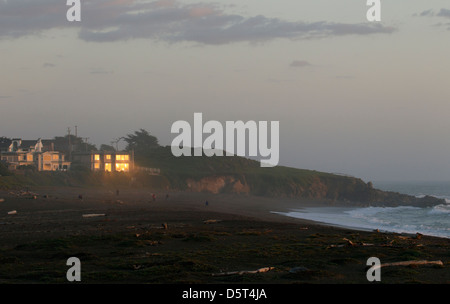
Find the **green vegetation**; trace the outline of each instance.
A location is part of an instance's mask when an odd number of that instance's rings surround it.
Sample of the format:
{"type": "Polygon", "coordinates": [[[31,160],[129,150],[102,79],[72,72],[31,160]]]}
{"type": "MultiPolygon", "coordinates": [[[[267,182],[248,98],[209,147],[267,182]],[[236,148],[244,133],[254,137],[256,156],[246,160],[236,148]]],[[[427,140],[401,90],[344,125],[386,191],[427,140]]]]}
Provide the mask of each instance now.
{"type": "Polygon", "coordinates": [[[62,137],[58,136],[54,137],[53,142],[54,140],[54,149],[58,151],[64,152],[67,156],[69,153],[69,149],[73,152],[80,152],[95,151],[97,150],[96,146],[87,142],[82,138],[74,135],[66,135],[62,137]]]}
{"type": "MultiPolygon", "coordinates": [[[[18,174],[0,177],[0,188],[11,188],[22,185],[29,186],[70,186],[89,187],[108,186],[150,187],[154,189],[170,189],[186,191],[221,193],[241,193],[261,196],[303,198],[336,201],[346,201],[365,204],[381,202],[385,204],[394,205],[409,204],[433,205],[443,203],[443,200],[427,197],[420,199],[396,193],[384,192],[373,188],[372,182],[367,183],[357,178],[315,171],[278,166],[271,168],[263,168],[258,161],[236,156],[208,156],[174,157],[169,146],[163,147],[158,144],[158,139],[143,129],[121,138],[127,142],[126,150],[133,151],[135,163],[137,167],[159,168],[161,172],[160,176],[150,175],[144,171],[138,171],[131,173],[123,173],[91,172],[73,163],[70,172],[36,172],[32,170],[23,170],[18,174]]],[[[111,146],[102,145],[102,149],[115,149],[111,146]]],[[[61,145],[68,139],[55,137],[61,140],[61,145]]],[[[76,144],[77,138],[73,137],[71,141],[76,144]]]]}
{"type": "Polygon", "coordinates": [[[140,129],[139,131],[135,131],[134,134],[128,134],[124,139],[127,143],[126,151],[134,150],[137,155],[142,155],[151,150],[159,147],[158,140],[155,136],[150,135],[146,130],[140,129]]]}
{"type": "Polygon", "coordinates": [[[140,166],[160,168],[162,173],[167,179],[172,187],[182,190],[188,189],[187,180],[201,181],[210,178],[214,183],[214,178],[226,177],[231,179],[231,182],[222,188],[220,192],[233,192],[233,186],[237,181],[246,186],[245,190],[239,191],[255,195],[275,197],[293,197],[338,200],[344,200],[365,202],[377,200],[383,192],[372,188],[371,185],[357,178],[315,171],[279,166],[271,168],[263,168],[258,161],[236,156],[226,156],[176,157],[172,154],[169,146],[150,149],[136,157],[136,164],[140,166]]]}
{"type": "Polygon", "coordinates": [[[12,174],[4,164],[0,163],[0,177],[4,176],[8,176],[12,175],[12,174]]]}
{"type": "Polygon", "coordinates": [[[59,186],[96,188],[105,187],[121,188],[128,187],[150,187],[160,189],[166,189],[170,184],[164,176],[149,175],[142,173],[131,174],[120,172],[92,172],[82,167],[78,169],[65,172],[60,171],[52,172],[40,172],[32,170],[25,170],[9,176],[0,176],[0,189],[16,189],[26,187],[51,186],[59,186]]]}

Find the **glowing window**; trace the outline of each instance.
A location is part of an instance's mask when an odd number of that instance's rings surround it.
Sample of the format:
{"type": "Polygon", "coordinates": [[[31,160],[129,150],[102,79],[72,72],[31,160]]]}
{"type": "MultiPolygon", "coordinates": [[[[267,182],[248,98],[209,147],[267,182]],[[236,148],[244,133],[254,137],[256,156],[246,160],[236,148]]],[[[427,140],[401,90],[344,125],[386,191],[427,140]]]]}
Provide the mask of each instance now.
{"type": "Polygon", "coordinates": [[[126,163],[116,163],[116,171],[121,171],[128,172],[129,170],[128,164],[126,163]]]}
{"type": "Polygon", "coordinates": [[[111,163],[105,163],[105,171],[110,172],[111,172],[111,163]]]}
{"type": "Polygon", "coordinates": [[[100,155],[99,154],[95,154],[94,156],[94,160],[96,161],[100,161],[100,155]]]}
{"type": "Polygon", "coordinates": [[[33,160],[33,155],[27,155],[27,161],[32,162],[33,160]]]}
{"type": "Polygon", "coordinates": [[[94,165],[94,169],[100,169],[100,164],[99,163],[95,163],[94,165]]]}
{"type": "Polygon", "coordinates": [[[58,160],[59,159],[59,155],[52,155],[52,160],[58,160]]]}
{"type": "Polygon", "coordinates": [[[111,155],[107,154],[109,155],[106,155],[106,160],[111,160],[111,155]]]}
{"type": "Polygon", "coordinates": [[[128,161],[129,159],[129,155],[116,155],[116,160],[119,161],[128,161]]]}
{"type": "Polygon", "coordinates": [[[44,155],[43,160],[46,161],[51,161],[51,155],[44,155]]]}

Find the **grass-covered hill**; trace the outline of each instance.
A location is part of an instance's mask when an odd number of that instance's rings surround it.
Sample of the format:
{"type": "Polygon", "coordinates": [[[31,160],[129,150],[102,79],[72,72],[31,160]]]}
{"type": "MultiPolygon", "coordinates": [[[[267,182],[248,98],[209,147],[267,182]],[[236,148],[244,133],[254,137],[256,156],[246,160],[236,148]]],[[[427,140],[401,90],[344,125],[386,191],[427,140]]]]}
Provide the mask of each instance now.
{"type": "Polygon", "coordinates": [[[373,188],[371,182],[367,183],[358,178],[315,171],[278,166],[271,168],[260,167],[260,162],[236,156],[210,157],[203,156],[199,157],[177,157],[173,156],[169,147],[157,147],[135,154],[135,166],[161,169],[160,175],[150,175],[144,171],[138,171],[131,173],[116,173],[94,172],[74,166],[72,171],[64,172],[38,172],[31,170],[11,173],[2,168],[0,179],[0,188],[11,188],[41,186],[109,187],[142,187],[153,189],[216,193],[232,193],[274,197],[297,198],[369,204],[400,205],[404,204],[413,205],[432,205],[444,203],[443,201],[432,197],[418,198],[406,195],[378,190],[373,188]]]}
{"type": "Polygon", "coordinates": [[[371,182],[367,183],[358,178],[308,170],[279,166],[268,168],[260,167],[260,162],[236,156],[210,157],[203,156],[179,157],[173,156],[169,146],[149,150],[142,154],[135,157],[137,166],[160,168],[162,174],[173,188],[198,192],[227,193],[243,193],[261,196],[303,198],[336,201],[345,201],[357,203],[381,203],[389,205],[399,204],[422,205],[432,205],[444,202],[431,196],[420,199],[411,196],[374,189],[371,182]]]}

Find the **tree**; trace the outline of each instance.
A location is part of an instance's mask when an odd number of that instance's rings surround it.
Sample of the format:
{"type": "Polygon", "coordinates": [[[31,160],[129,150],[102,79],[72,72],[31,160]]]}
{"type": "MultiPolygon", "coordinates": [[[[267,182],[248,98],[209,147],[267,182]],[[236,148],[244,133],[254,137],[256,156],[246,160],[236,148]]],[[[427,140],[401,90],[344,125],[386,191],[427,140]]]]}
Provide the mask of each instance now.
{"type": "Polygon", "coordinates": [[[77,137],[74,135],[65,135],[64,137],[56,136],[53,141],[54,141],[54,146],[55,150],[60,151],[67,153],[71,150],[71,152],[84,152],[97,151],[97,149],[95,145],[85,142],[82,137],[77,137]]]}
{"type": "Polygon", "coordinates": [[[103,143],[100,147],[100,151],[104,151],[111,152],[117,151],[116,150],[113,146],[104,144],[103,143]]]}
{"type": "Polygon", "coordinates": [[[11,143],[11,139],[3,136],[1,137],[0,138],[0,145],[7,145],[7,144],[9,145],[11,143]]]}
{"type": "Polygon", "coordinates": [[[144,129],[140,129],[139,131],[135,131],[134,134],[129,134],[123,139],[128,143],[125,150],[129,151],[134,150],[136,154],[145,153],[159,147],[158,139],[150,134],[144,129]]]}

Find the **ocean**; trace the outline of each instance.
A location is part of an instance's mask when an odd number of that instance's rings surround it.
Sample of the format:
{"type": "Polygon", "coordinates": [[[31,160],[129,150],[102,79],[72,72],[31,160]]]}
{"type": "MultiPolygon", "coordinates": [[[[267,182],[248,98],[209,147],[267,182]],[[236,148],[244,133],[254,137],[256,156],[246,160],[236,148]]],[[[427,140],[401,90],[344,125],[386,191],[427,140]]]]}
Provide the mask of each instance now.
{"type": "Polygon", "coordinates": [[[374,182],[374,187],[382,190],[398,192],[421,197],[428,195],[446,199],[446,203],[432,207],[415,207],[411,206],[389,207],[365,207],[361,208],[353,207],[319,207],[294,209],[287,212],[276,212],[287,216],[311,220],[327,224],[350,228],[366,230],[376,230],[401,233],[419,233],[427,235],[450,238],[450,182],[374,182]]]}

